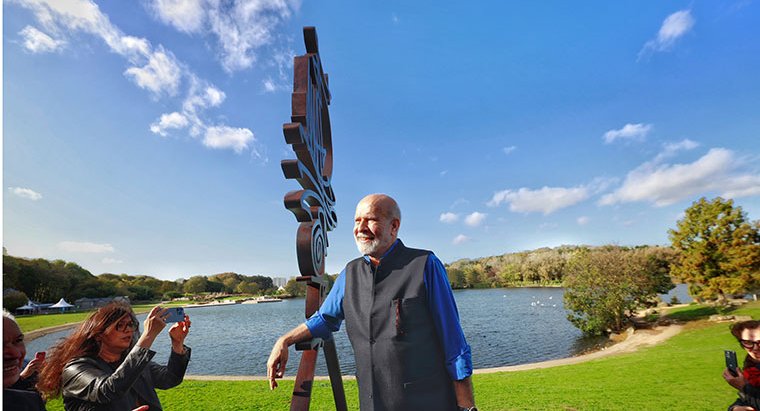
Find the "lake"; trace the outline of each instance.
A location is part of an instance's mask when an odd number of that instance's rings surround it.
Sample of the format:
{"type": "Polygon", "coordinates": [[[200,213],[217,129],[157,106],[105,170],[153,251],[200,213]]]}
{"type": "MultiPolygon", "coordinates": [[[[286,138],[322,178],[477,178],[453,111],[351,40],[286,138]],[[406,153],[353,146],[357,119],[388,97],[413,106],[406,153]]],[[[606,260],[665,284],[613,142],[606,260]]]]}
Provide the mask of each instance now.
{"type": "MultiPolygon", "coordinates": [[[[454,293],[466,338],[471,347],[474,368],[485,368],[530,363],[575,356],[603,342],[601,338],[586,338],[566,319],[567,311],[563,308],[563,288],[508,288],[503,289],[459,290],[454,293]]],[[[266,362],[274,342],[280,335],[304,321],[304,299],[291,299],[276,303],[232,305],[186,309],[194,325],[185,343],[193,349],[188,375],[266,375],[266,362]]],[[[334,336],[343,375],[355,375],[355,365],[352,351],[344,327],[334,336]]],[[[45,351],[59,339],[69,334],[71,329],[41,337],[27,343],[28,358],[37,351],[45,351]]],[[[165,364],[170,351],[170,341],[165,329],[151,347],[158,353],[153,359],[165,364]]],[[[300,354],[291,349],[286,375],[294,376],[297,370],[300,354]]],[[[691,301],[683,286],[679,286],[670,293],[677,295],[681,302],[691,301]]],[[[324,359],[321,355],[317,367],[317,375],[327,375],[324,359]]],[[[139,317],[142,322],[144,314],[139,317]]]]}

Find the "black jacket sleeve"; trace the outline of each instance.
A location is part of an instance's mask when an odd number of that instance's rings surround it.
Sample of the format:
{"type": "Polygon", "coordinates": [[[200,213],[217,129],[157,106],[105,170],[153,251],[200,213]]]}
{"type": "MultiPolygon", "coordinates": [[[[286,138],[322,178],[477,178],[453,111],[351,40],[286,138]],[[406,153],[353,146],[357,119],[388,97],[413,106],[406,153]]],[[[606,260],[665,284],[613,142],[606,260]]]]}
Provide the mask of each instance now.
{"type": "Polygon", "coordinates": [[[62,374],[62,393],[64,397],[71,397],[90,402],[105,404],[110,402],[127,392],[139,377],[141,373],[149,364],[155,353],[149,349],[135,346],[128,354],[123,362],[115,371],[111,372],[100,367],[94,359],[88,358],[82,358],[74,360],[65,367],[62,374]]]}
{"type": "Polygon", "coordinates": [[[179,385],[183,380],[191,355],[191,349],[184,345],[185,354],[178,354],[171,350],[170,357],[167,366],[160,365],[151,361],[149,365],[154,387],[160,389],[168,389],[179,385]]]}

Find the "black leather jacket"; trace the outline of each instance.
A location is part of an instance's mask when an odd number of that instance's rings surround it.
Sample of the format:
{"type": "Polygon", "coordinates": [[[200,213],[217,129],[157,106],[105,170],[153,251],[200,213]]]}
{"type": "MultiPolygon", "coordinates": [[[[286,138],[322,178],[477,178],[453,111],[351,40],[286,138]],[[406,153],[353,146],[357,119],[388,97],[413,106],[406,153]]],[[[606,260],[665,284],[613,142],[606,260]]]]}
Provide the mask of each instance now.
{"type": "Polygon", "coordinates": [[[176,354],[172,350],[167,367],[151,361],[156,352],[135,345],[120,365],[115,369],[108,363],[98,357],[83,357],[72,360],[64,368],[62,375],[62,392],[65,411],[130,411],[141,405],[149,405],[151,411],[163,411],[155,389],[167,389],[177,386],[182,382],[190,357],[190,347],[185,347],[185,355],[176,354]]]}

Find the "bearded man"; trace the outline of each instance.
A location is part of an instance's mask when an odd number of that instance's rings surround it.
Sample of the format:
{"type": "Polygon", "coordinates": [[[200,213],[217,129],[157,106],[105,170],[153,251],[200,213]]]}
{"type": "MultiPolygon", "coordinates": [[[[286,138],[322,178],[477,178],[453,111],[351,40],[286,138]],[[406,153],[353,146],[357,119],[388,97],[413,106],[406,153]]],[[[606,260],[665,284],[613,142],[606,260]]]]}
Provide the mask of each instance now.
{"type": "Polygon", "coordinates": [[[363,256],[349,262],[340,274],[320,309],[308,320],[279,338],[273,348],[267,364],[268,378],[272,389],[278,386],[276,379],[283,377],[290,345],[315,338],[329,339],[345,319],[347,333],[355,354],[361,410],[375,411],[420,410],[475,410],[471,379],[472,369],[471,353],[460,325],[457,308],[444,266],[431,251],[408,248],[397,238],[401,220],[400,210],[395,200],[385,194],[373,194],[361,199],[356,209],[353,232],[357,246],[363,256]]]}

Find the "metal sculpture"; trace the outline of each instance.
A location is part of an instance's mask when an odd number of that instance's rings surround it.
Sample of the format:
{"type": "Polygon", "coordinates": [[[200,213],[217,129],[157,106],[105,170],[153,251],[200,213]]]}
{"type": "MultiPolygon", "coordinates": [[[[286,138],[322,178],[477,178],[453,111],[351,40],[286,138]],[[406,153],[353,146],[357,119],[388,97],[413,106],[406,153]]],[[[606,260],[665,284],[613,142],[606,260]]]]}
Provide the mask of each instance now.
{"type": "MultiPolygon", "coordinates": [[[[296,179],[303,189],[289,192],[284,197],[285,207],[293,213],[300,224],[297,232],[296,243],[298,265],[301,275],[297,280],[307,284],[305,315],[307,319],[318,310],[326,295],[324,276],[326,251],[328,244],[327,233],[337,226],[337,216],[334,209],[335,197],[331,184],[332,168],[332,141],[328,107],[331,97],[328,87],[328,76],[323,72],[315,27],[303,27],[306,54],[294,57],[294,87],[292,95],[292,109],[291,122],[282,125],[286,142],[291,145],[298,159],[293,160],[282,160],[281,166],[286,179],[296,179]]],[[[347,410],[345,397],[334,340],[313,339],[296,345],[296,349],[302,352],[291,403],[291,410],[308,410],[319,347],[323,348],[337,410],[347,410]]]]}

